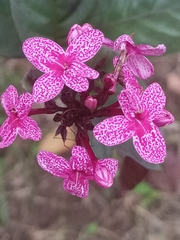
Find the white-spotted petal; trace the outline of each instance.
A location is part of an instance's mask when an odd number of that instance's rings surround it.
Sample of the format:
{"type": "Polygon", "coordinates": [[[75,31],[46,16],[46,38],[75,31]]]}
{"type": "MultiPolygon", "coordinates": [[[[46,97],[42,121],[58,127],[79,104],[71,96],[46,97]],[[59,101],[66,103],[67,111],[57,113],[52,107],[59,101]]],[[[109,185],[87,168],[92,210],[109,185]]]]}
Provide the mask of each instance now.
{"type": "Polygon", "coordinates": [[[150,76],[154,74],[154,68],[150,61],[145,57],[141,54],[140,54],[134,53],[136,54],[129,55],[127,58],[127,63],[129,68],[130,68],[134,75],[135,75],[141,79],[146,79],[150,77],[150,76]]]}
{"type": "Polygon", "coordinates": [[[33,98],[33,97],[30,93],[26,92],[24,93],[22,93],[19,97],[18,105],[17,105],[16,109],[18,113],[18,116],[21,117],[27,116],[32,107],[33,103],[34,103],[33,98]]]}
{"type": "Polygon", "coordinates": [[[99,73],[95,70],[89,67],[83,63],[75,61],[71,64],[70,69],[71,69],[76,72],[76,75],[80,74],[82,76],[86,78],[92,79],[96,79],[99,75],[99,73]]]}
{"type": "Polygon", "coordinates": [[[44,74],[35,81],[33,88],[33,97],[35,102],[45,102],[51,99],[52,99],[58,95],[64,86],[64,84],[62,80],[62,76],[57,73],[59,72],[49,72],[51,73],[44,74]]]}
{"type": "Polygon", "coordinates": [[[7,115],[10,116],[12,109],[14,109],[18,103],[18,93],[16,89],[13,85],[10,85],[1,96],[1,103],[7,115]]]}
{"type": "Polygon", "coordinates": [[[16,138],[17,134],[17,132],[16,128],[11,126],[9,123],[9,118],[7,118],[1,126],[0,129],[0,148],[4,148],[9,146],[13,143],[16,138]]]}
{"type": "Polygon", "coordinates": [[[40,151],[37,156],[37,159],[40,166],[42,168],[46,171],[58,177],[65,178],[66,178],[69,176],[70,168],[69,162],[62,157],[56,155],[56,154],[46,151],[40,151]]]}
{"type": "Polygon", "coordinates": [[[80,181],[78,178],[76,182],[75,182],[70,179],[65,179],[63,183],[64,190],[65,190],[70,193],[70,194],[75,195],[81,198],[84,198],[88,196],[89,190],[89,183],[87,179],[81,179],[80,181]]]}
{"type": "Polygon", "coordinates": [[[91,29],[93,30],[88,30],[79,35],[79,36],[72,41],[68,47],[66,52],[70,54],[75,56],[77,60],[81,62],[85,62],[92,58],[98,52],[101,47],[103,43],[104,36],[102,32],[96,29],[91,29]]]}
{"type": "Polygon", "coordinates": [[[148,131],[142,135],[135,134],[133,137],[133,143],[135,148],[138,153],[145,161],[156,164],[162,163],[164,161],[166,154],[166,146],[165,141],[161,133],[155,124],[151,123],[151,130],[148,131]]]}
{"type": "Polygon", "coordinates": [[[77,92],[80,92],[87,91],[89,87],[89,81],[84,77],[79,74],[77,74],[74,70],[70,69],[67,72],[62,75],[62,79],[65,85],[77,92]]]}
{"type": "Polygon", "coordinates": [[[33,37],[25,40],[25,41],[23,44],[22,49],[27,59],[37,68],[41,71],[47,73],[51,70],[53,64],[59,61],[60,54],[64,54],[64,51],[62,47],[60,46],[55,42],[49,39],[40,37],[33,37]]]}
{"type": "Polygon", "coordinates": [[[164,44],[160,44],[155,47],[152,46],[147,44],[140,44],[136,46],[136,51],[137,51],[144,55],[153,56],[159,56],[165,53],[166,49],[165,45],[164,44]]]}
{"type": "Polygon", "coordinates": [[[110,146],[112,146],[120,144],[126,141],[132,137],[134,133],[133,127],[134,129],[134,123],[133,121],[131,122],[128,120],[123,116],[115,116],[110,118],[109,118],[96,125],[93,130],[94,135],[97,140],[105,145],[110,146]]]}
{"type": "Polygon", "coordinates": [[[166,97],[161,87],[157,82],[153,83],[146,88],[142,95],[142,103],[143,109],[148,111],[149,115],[149,117],[151,121],[155,119],[157,115],[161,113],[163,110],[165,106],[166,101],[166,97]]]}
{"type": "Polygon", "coordinates": [[[42,135],[41,129],[38,126],[37,122],[34,120],[28,117],[26,117],[20,120],[19,121],[19,125],[17,129],[18,134],[19,134],[22,139],[31,139],[35,141],[39,141],[41,139],[42,135]]]}

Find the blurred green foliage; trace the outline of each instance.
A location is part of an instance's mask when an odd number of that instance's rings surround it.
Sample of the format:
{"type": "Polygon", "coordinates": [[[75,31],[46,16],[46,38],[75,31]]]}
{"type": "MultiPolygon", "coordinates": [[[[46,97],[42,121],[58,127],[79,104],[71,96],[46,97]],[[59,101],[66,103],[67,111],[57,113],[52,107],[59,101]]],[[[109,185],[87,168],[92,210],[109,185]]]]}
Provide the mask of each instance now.
{"type": "Polygon", "coordinates": [[[26,38],[36,36],[42,36],[50,38],[58,42],[62,45],[65,45],[65,39],[69,29],[75,23],[81,24],[88,22],[96,28],[101,29],[107,37],[114,39],[124,33],[130,34],[135,33],[134,39],[138,43],[148,43],[154,45],[161,43],[165,44],[169,53],[179,51],[180,49],[180,13],[180,1],[176,0],[171,1],[167,0],[110,0],[52,0],[30,0],[26,1],[22,0],[0,0],[0,55],[10,57],[19,57],[23,56],[21,49],[21,44],[26,38]]]}
{"type": "Polygon", "coordinates": [[[152,187],[147,183],[146,182],[142,182],[140,183],[134,188],[134,192],[135,192],[141,195],[142,197],[142,199],[140,203],[141,206],[146,208],[151,205],[154,201],[160,197],[160,192],[152,187]]]}

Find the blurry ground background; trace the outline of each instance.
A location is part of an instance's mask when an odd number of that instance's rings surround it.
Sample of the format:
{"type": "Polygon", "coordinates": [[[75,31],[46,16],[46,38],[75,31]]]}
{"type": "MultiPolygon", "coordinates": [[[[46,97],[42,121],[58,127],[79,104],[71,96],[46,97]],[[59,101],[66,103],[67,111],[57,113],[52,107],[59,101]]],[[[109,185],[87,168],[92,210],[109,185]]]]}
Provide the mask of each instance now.
{"type": "MultiPolygon", "coordinates": [[[[51,116],[41,116],[36,118],[43,131],[44,138],[41,142],[23,141],[19,138],[9,148],[0,150],[0,240],[7,240],[122,240],[180,240],[180,121],[180,55],[170,55],[172,56],[159,57],[153,60],[155,68],[155,75],[147,82],[158,81],[167,95],[167,108],[175,117],[175,122],[171,125],[164,128],[164,134],[166,139],[168,151],[163,172],[149,171],[146,175],[145,180],[141,183],[132,191],[122,192],[118,176],[116,177],[114,185],[109,189],[101,189],[91,182],[89,196],[85,199],[80,199],[69,194],[62,189],[62,180],[47,173],[38,166],[36,159],[36,155],[39,150],[43,148],[50,151],[49,146],[53,147],[53,151],[65,156],[68,155],[60,139],[53,139],[53,136],[55,124],[50,120],[51,116]]],[[[10,83],[18,88],[20,93],[23,92],[20,82],[26,72],[30,69],[30,65],[26,60],[0,59],[0,89],[2,93],[10,83]]],[[[0,108],[0,121],[3,122],[6,117],[2,108],[0,108]]],[[[68,141],[69,147],[73,144],[73,141],[68,141]]]]}

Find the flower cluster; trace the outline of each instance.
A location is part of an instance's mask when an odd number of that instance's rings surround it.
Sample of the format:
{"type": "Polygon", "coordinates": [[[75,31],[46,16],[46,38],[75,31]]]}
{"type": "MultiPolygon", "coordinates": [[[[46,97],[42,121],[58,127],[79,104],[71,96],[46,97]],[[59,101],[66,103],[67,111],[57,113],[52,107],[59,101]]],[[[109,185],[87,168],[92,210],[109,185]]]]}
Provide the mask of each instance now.
{"type": "Polygon", "coordinates": [[[143,55],[156,56],[163,55],[167,48],[162,44],[155,47],[144,44],[135,45],[132,36],[125,34],[120,36],[114,41],[105,37],[101,31],[93,28],[90,24],[86,23],[82,26],[75,24],[70,30],[67,37],[67,47],[66,51],[54,41],[40,37],[33,37],[24,41],[22,48],[25,56],[42,74],[36,80],[29,74],[29,80],[32,85],[32,94],[25,92],[19,96],[14,86],[9,86],[1,96],[1,103],[8,117],[0,127],[0,148],[8,147],[15,139],[18,133],[22,139],[31,139],[37,142],[41,137],[41,131],[36,122],[30,116],[37,114],[53,114],[53,121],[60,122],[55,134],[60,135],[65,143],[67,134],[67,127],[74,126],[76,146],[72,148],[72,155],[69,161],[50,152],[40,151],[37,156],[38,163],[44,170],[56,176],[64,179],[63,186],[66,191],[81,198],[87,197],[89,190],[89,180],[95,181],[100,187],[107,188],[111,186],[118,169],[118,160],[111,158],[106,158],[98,160],[90,145],[89,131],[93,132],[94,137],[101,143],[107,146],[113,146],[118,145],[132,138],[135,149],[142,158],[149,163],[158,164],[164,161],[166,154],[166,143],[158,127],[173,123],[174,117],[165,109],[166,98],[161,86],[156,82],[151,84],[144,90],[135,77],[145,80],[155,73],[152,63],[143,55]],[[112,60],[112,66],[114,70],[110,73],[101,70],[104,63],[104,57],[92,68],[84,63],[95,56],[102,46],[110,48],[118,54],[112,60]],[[122,89],[113,104],[107,106],[107,100],[116,93],[116,87],[119,83],[122,89]],[[93,119],[105,117],[105,119],[94,126],[93,119]],[[45,103],[43,108],[31,107],[37,103],[45,103]],[[63,106],[57,106],[57,98],[61,99],[63,106]]]}

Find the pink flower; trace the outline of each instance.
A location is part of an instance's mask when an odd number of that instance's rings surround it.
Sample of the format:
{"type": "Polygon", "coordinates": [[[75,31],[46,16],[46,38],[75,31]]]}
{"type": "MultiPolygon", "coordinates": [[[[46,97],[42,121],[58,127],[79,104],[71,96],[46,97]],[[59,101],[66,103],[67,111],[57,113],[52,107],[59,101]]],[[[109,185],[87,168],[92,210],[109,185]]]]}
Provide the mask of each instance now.
{"type": "Polygon", "coordinates": [[[8,117],[4,122],[0,128],[0,136],[2,139],[0,142],[0,148],[8,147],[11,143],[12,144],[18,134],[23,139],[31,139],[35,141],[38,141],[41,137],[41,131],[37,124],[32,118],[28,117],[28,114],[33,104],[33,98],[31,94],[26,92],[26,93],[21,94],[18,98],[18,94],[16,89],[14,86],[10,85],[2,95],[1,98],[1,102],[4,109],[8,117]]]}
{"type": "MultiPolygon", "coordinates": [[[[158,56],[164,54],[166,50],[166,48],[163,43],[155,47],[153,47],[150,45],[144,44],[140,44],[136,46],[135,45],[130,35],[124,34],[115,40],[114,45],[114,51],[126,51],[126,55],[127,57],[126,62],[128,66],[133,73],[133,74],[142,79],[146,79],[150,77],[150,76],[154,74],[154,68],[150,61],[145,57],[144,56],[144,55],[153,56],[158,56]]],[[[114,65],[117,61],[118,57],[116,56],[114,59],[114,65]]]]}
{"type": "Polygon", "coordinates": [[[83,63],[94,57],[97,52],[98,52],[102,45],[103,39],[103,34],[99,30],[93,29],[84,32],[72,41],[65,52],[62,47],[53,41],[45,38],[40,37],[36,37],[30,38],[25,41],[23,45],[23,51],[28,60],[37,68],[41,71],[46,73],[39,77],[36,81],[33,87],[33,96],[35,102],[44,102],[52,99],[59,94],[62,89],[64,84],[75,91],[78,92],[86,91],[88,89],[89,85],[88,79],[96,79],[100,74],[83,63]]]}
{"type": "Polygon", "coordinates": [[[85,148],[79,146],[75,146],[72,150],[72,155],[69,162],[62,157],[47,151],[40,151],[37,157],[38,162],[41,167],[46,171],[58,177],[64,178],[63,186],[65,190],[73,195],[83,198],[87,197],[89,192],[89,180],[94,180],[102,187],[109,187],[112,185],[114,177],[118,167],[118,161],[113,159],[106,159],[100,160],[94,165],[91,160],[85,148]]]}
{"type": "Polygon", "coordinates": [[[127,90],[122,90],[118,97],[118,100],[124,114],[124,116],[120,115],[109,118],[96,125],[93,131],[96,139],[100,142],[108,146],[112,146],[120,144],[126,141],[132,137],[134,146],[136,150],[143,159],[151,163],[159,164],[163,162],[166,155],[166,147],[164,139],[161,133],[156,125],[154,121],[158,122],[157,118],[161,115],[159,123],[162,127],[163,123],[168,121],[164,115],[164,121],[162,120],[166,99],[165,95],[162,89],[158,83],[152,83],[149,87],[145,89],[143,93],[136,94],[127,90]]]}

